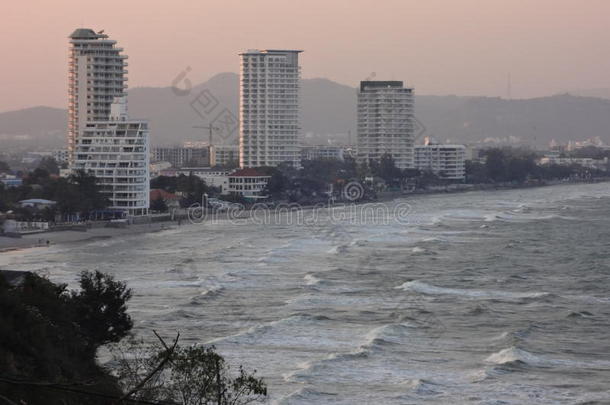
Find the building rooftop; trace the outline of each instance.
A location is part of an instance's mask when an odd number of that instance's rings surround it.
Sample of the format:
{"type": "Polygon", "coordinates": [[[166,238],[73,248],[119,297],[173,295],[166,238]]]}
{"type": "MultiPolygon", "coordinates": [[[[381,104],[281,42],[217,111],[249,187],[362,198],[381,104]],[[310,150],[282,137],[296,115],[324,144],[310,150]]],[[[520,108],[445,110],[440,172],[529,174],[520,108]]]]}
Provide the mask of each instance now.
{"type": "Polygon", "coordinates": [[[402,88],[403,86],[403,81],[361,81],[360,86],[360,91],[362,91],[366,88],[402,88]]]}
{"type": "Polygon", "coordinates": [[[302,50],[289,50],[269,49],[265,49],[261,50],[257,49],[249,49],[246,51],[238,53],[241,55],[248,54],[258,54],[279,53],[301,53],[304,51],[302,50]]]}
{"type": "Polygon", "coordinates": [[[93,30],[89,28],[77,28],[68,38],[75,39],[79,39],[90,40],[104,38],[108,38],[108,35],[103,34],[103,30],[97,33],[93,30]]]}
{"type": "Polygon", "coordinates": [[[162,189],[151,189],[149,194],[150,196],[150,200],[152,201],[160,199],[165,200],[178,200],[181,198],[176,195],[172,193],[170,193],[162,189]]]}
{"type": "Polygon", "coordinates": [[[238,170],[228,176],[232,177],[271,177],[261,173],[255,169],[253,168],[245,168],[243,169],[238,170]]]}
{"type": "Polygon", "coordinates": [[[18,202],[21,204],[47,204],[51,205],[52,204],[56,204],[56,202],[54,201],[49,200],[45,199],[29,199],[25,200],[22,200],[18,202]]]}

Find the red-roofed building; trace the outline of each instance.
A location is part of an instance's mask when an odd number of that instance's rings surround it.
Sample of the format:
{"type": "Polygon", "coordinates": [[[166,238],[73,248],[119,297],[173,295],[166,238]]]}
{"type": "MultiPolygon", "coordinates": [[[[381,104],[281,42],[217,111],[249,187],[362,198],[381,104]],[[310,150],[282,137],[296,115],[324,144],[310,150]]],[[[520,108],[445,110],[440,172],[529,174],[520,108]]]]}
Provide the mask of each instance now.
{"type": "Polygon", "coordinates": [[[228,176],[228,191],[230,194],[239,195],[247,199],[256,200],[266,198],[268,197],[264,194],[264,190],[270,178],[270,176],[261,173],[253,168],[245,168],[236,171],[228,176]]]}
{"type": "Polygon", "coordinates": [[[166,191],[162,189],[150,189],[150,202],[160,199],[164,201],[168,208],[175,207],[179,207],[179,203],[180,197],[175,194],[166,191]]]}

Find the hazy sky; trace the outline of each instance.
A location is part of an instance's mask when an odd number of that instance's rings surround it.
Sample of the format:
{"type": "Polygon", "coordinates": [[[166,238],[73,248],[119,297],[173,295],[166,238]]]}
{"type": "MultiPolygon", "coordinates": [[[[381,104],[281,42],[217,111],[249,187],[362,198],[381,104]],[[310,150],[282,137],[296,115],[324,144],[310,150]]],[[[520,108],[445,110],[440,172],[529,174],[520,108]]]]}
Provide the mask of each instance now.
{"type": "Polygon", "coordinates": [[[188,65],[192,68],[191,77],[194,82],[202,81],[219,72],[238,71],[238,51],[249,48],[292,48],[304,50],[301,61],[304,78],[323,77],[354,86],[375,71],[377,79],[403,80],[416,88],[417,94],[441,94],[506,96],[509,71],[512,78],[512,94],[515,99],[555,94],[571,89],[610,88],[610,0],[410,0],[243,0],[141,0],[0,0],[0,36],[3,40],[3,56],[0,60],[0,111],[38,105],[65,107],[66,103],[68,35],[77,27],[103,29],[124,48],[129,57],[129,86],[168,86],[174,77],[188,65]]]}

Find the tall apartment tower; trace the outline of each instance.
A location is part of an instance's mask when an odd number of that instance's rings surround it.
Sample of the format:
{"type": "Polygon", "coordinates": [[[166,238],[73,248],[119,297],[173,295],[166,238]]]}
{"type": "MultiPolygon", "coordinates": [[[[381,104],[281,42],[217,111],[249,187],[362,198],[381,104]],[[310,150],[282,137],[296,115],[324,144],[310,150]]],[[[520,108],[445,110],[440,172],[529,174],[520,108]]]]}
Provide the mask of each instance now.
{"type": "Polygon", "coordinates": [[[104,120],[108,119],[110,115],[110,107],[116,97],[124,97],[126,90],[126,62],[127,56],[120,54],[124,49],[116,47],[116,41],[110,39],[101,31],[97,33],[91,29],[79,28],[70,35],[69,64],[69,70],[68,81],[69,85],[68,120],[68,141],[69,161],[74,163],[74,152],[77,138],[80,136],[86,122],[104,120]]]}
{"type": "Polygon", "coordinates": [[[241,167],[274,166],[286,161],[297,167],[300,158],[299,141],[299,109],[300,67],[298,62],[299,50],[249,50],[240,54],[241,59],[240,78],[240,109],[239,114],[240,122],[239,153],[241,167]]]}
{"type": "Polygon", "coordinates": [[[122,49],[115,47],[116,41],[110,40],[101,31],[97,33],[91,29],[79,28],[70,35],[69,90],[69,126],[68,130],[69,160],[71,170],[82,170],[95,176],[102,192],[110,201],[109,209],[130,216],[147,215],[149,207],[149,155],[150,151],[148,121],[130,119],[127,113],[125,56],[121,55],[122,49]]]}
{"type": "Polygon", "coordinates": [[[358,160],[365,162],[372,160],[379,161],[384,154],[390,154],[393,158],[397,168],[414,168],[414,124],[413,111],[414,97],[412,88],[405,88],[402,81],[362,81],[358,94],[358,109],[357,138],[358,160]]]}

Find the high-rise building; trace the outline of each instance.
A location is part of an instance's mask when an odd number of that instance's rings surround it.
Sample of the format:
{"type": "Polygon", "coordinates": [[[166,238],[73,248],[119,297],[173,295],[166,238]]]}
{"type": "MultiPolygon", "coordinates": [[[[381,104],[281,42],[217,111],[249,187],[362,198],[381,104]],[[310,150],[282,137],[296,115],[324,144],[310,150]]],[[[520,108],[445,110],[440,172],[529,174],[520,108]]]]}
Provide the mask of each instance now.
{"type": "Polygon", "coordinates": [[[285,161],[297,166],[299,162],[299,109],[300,67],[298,62],[299,50],[249,50],[240,54],[241,59],[240,78],[240,125],[239,154],[241,167],[275,166],[285,161]]]}
{"type": "Polygon", "coordinates": [[[91,29],[85,28],[78,28],[70,36],[69,65],[68,80],[69,84],[68,121],[68,149],[70,161],[74,159],[74,151],[76,140],[80,135],[87,121],[107,120],[110,114],[110,107],[116,97],[124,97],[126,90],[126,62],[127,56],[120,54],[124,49],[116,47],[116,41],[110,39],[101,31],[97,33],[91,29]]]}
{"type": "Polygon", "coordinates": [[[91,29],[79,28],[70,35],[68,151],[71,171],[80,170],[95,175],[102,191],[110,201],[110,209],[121,211],[129,215],[144,215],[148,213],[150,172],[149,165],[149,129],[147,121],[131,119],[127,115],[126,88],[126,56],[121,54],[122,48],[115,47],[116,41],[111,40],[101,31],[97,33],[91,29]]]}
{"type": "Polygon", "coordinates": [[[124,98],[117,98],[116,102],[112,104],[110,116],[106,120],[87,121],[76,142],[72,170],[82,170],[96,177],[102,193],[109,199],[110,203],[109,209],[126,212],[129,216],[147,215],[149,206],[149,185],[150,181],[149,162],[149,138],[148,121],[131,119],[127,116],[127,106],[124,98]]]}
{"type": "Polygon", "coordinates": [[[414,164],[414,124],[413,111],[414,97],[412,88],[405,88],[402,81],[362,81],[358,94],[357,141],[358,157],[360,161],[367,162],[371,160],[379,161],[383,155],[390,154],[398,168],[412,168],[414,164]]]}

